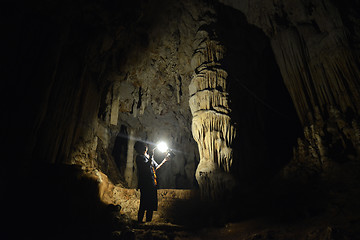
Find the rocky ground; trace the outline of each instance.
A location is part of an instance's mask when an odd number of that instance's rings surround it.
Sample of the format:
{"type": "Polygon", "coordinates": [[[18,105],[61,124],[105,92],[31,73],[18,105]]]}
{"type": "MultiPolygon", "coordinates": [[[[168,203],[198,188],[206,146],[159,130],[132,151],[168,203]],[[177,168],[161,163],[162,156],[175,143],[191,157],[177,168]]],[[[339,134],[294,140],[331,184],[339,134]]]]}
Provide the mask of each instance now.
{"type": "Polygon", "coordinates": [[[99,172],[95,174],[89,170],[85,172],[74,166],[37,166],[27,172],[18,172],[15,184],[5,186],[6,200],[4,204],[3,219],[7,220],[2,226],[0,239],[138,239],[224,239],[257,240],[360,240],[360,195],[356,184],[332,184],[331,188],[321,188],[305,186],[288,186],[271,184],[264,188],[258,188],[238,196],[235,202],[202,202],[195,190],[162,189],[158,190],[159,202],[159,210],[155,212],[153,222],[137,224],[136,217],[139,200],[139,191],[135,189],[128,189],[118,185],[114,186],[99,172]]]}
{"type": "Polygon", "coordinates": [[[250,240],[286,240],[290,239],[299,240],[345,240],[359,239],[358,230],[355,223],[345,226],[337,224],[331,221],[325,222],[321,219],[308,219],[300,222],[286,223],[277,220],[266,218],[257,218],[246,220],[239,222],[229,223],[220,227],[212,227],[196,228],[188,226],[175,225],[170,223],[146,223],[139,225],[133,225],[129,231],[113,231],[112,234],[113,239],[162,239],[166,240],[171,239],[190,239],[194,240],[205,239],[227,239],[250,240]]]}
{"type": "MultiPolygon", "coordinates": [[[[304,200],[296,202],[293,197],[299,198],[299,194],[290,197],[291,191],[280,196],[273,195],[261,196],[260,191],[258,196],[246,197],[239,201],[239,205],[236,209],[229,204],[218,204],[200,201],[197,195],[188,190],[174,190],[160,189],[159,194],[159,210],[155,213],[153,222],[140,224],[136,222],[136,204],[133,211],[125,212],[123,217],[128,216],[128,224],[125,230],[116,230],[112,232],[112,238],[117,239],[227,239],[252,240],[341,240],[353,240],[360,239],[360,218],[358,214],[358,207],[355,200],[344,197],[338,197],[336,201],[329,203],[318,204],[318,200],[313,199],[309,202],[304,195],[304,200]],[[270,198],[278,203],[269,203],[270,198]]],[[[310,198],[319,198],[321,194],[314,193],[310,198]]],[[[293,192],[304,194],[301,189],[297,189],[293,192]]],[[[126,207],[119,212],[130,210],[126,207]]],[[[133,193],[134,199],[138,196],[133,193]]]]}

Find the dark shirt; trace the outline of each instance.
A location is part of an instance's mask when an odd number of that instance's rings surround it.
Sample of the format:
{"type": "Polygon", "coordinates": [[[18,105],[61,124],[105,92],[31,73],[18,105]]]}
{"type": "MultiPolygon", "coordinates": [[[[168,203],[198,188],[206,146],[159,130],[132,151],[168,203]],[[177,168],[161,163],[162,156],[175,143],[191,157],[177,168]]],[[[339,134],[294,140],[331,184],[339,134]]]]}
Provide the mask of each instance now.
{"type": "Polygon", "coordinates": [[[147,158],[145,155],[137,155],[136,160],[136,162],[138,170],[138,186],[140,189],[145,188],[149,188],[156,187],[156,181],[154,173],[159,164],[155,161],[152,159],[147,158]]]}

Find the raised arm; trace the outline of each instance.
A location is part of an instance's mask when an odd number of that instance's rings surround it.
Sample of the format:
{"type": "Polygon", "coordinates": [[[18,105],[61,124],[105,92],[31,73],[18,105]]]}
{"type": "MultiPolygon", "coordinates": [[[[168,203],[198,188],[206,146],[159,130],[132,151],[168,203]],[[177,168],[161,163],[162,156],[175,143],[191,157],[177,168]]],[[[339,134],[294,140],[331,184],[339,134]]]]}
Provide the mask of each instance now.
{"type": "Polygon", "coordinates": [[[155,170],[158,170],[163,164],[169,160],[169,159],[168,155],[167,157],[165,157],[163,161],[157,166],[155,170]]]}

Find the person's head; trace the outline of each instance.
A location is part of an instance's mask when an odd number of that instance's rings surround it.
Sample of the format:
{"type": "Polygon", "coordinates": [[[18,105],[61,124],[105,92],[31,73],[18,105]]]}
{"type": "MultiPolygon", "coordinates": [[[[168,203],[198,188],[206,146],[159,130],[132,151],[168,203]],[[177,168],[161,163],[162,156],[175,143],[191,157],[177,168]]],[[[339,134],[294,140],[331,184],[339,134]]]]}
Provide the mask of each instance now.
{"type": "Polygon", "coordinates": [[[134,146],[135,150],[138,154],[144,154],[146,151],[147,153],[148,147],[144,142],[138,141],[137,141],[134,146]]]}

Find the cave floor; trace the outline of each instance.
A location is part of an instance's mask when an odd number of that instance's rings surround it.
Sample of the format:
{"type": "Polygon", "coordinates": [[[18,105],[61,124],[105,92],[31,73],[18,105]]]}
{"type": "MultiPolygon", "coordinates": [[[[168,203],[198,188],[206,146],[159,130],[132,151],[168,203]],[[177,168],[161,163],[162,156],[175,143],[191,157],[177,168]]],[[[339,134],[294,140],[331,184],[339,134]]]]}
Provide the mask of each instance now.
{"type": "MultiPolygon", "coordinates": [[[[281,207],[267,212],[263,211],[260,204],[240,206],[240,209],[229,209],[222,204],[223,208],[200,201],[192,191],[186,190],[175,190],[163,189],[159,190],[159,211],[154,212],[154,217],[152,222],[138,224],[136,221],[136,216],[138,205],[138,190],[119,189],[118,193],[121,198],[128,200],[122,202],[122,211],[125,211],[131,220],[130,231],[134,239],[213,239],[266,240],[290,240],[353,240],[360,239],[360,219],[355,211],[346,211],[346,208],[335,207],[330,211],[311,212],[311,208],[300,208],[292,206],[284,212],[279,211],[281,207]],[[237,216],[232,220],[228,220],[232,217],[237,216]]],[[[115,236],[119,235],[119,239],[124,239],[120,232],[114,231],[115,236]]],[[[349,209],[355,209],[349,206],[349,209]]],[[[352,206],[355,204],[349,203],[352,206]]]]}
{"type": "MultiPolygon", "coordinates": [[[[134,224],[131,231],[133,235],[133,239],[189,239],[193,240],[206,239],[215,239],[260,240],[325,240],[354,240],[359,239],[359,219],[353,219],[350,221],[344,221],[344,219],[327,219],[322,216],[290,221],[286,222],[282,220],[266,217],[262,217],[224,224],[223,226],[201,226],[186,226],[169,223],[154,222],[134,224]]],[[[112,234],[120,236],[121,232],[115,232],[112,234]]]]}
{"type": "Polygon", "coordinates": [[[208,203],[200,200],[194,192],[189,190],[159,189],[158,193],[159,203],[158,211],[154,212],[153,222],[138,224],[136,220],[139,203],[139,191],[135,189],[126,189],[121,187],[109,188],[105,191],[101,191],[105,197],[108,191],[117,201],[107,203],[100,201],[97,195],[99,191],[97,181],[85,177],[78,179],[77,170],[72,175],[68,172],[75,169],[69,168],[66,173],[54,171],[41,171],[50,175],[35,174],[37,177],[23,179],[27,186],[38,186],[39,182],[46,183],[45,188],[27,187],[19,194],[18,188],[11,188],[17,191],[8,192],[16,202],[7,204],[14,210],[6,213],[4,218],[12,219],[8,223],[18,227],[22,225],[23,231],[14,232],[8,226],[9,236],[22,236],[14,239],[130,239],[138,240],[147,239],[190,239],[194,240],[201,239],[280,240],[360,240],[360,194],[356,185],[349,190],[341,186],[340,190],[346,190],[347,195],[335,194],[336,198],[325,203],[323,198],[316,199],[315,193],[310,191],[308,204],[295,204],[294,200],[303,195],[297,187],[293,190],[300,193],[294,198],[275,198],[270,195],[265,199],[265,194],[248,194],[248,200],[244,196],[237,202],[235,210],[233,205],[208,203]],[[23,196],[33,196],[28,198],[24,209],[23,196]],[[66,182],[58,176],[66,176],[66,182]],[[269,204],[271,199],[277,205],[269,204]]]}
{"type": "MultiPolygon", "coordinates": [[[[134,234],[135,232],[136,239],[190,239],[194,240],[201,239],[270,239],[275,232],[273,229],[262,228],[258,225],[260,221],[256,220],[254,221],[247,221],[236,223],[229,223],[224,226],[220,227],[207,227],[198,229],[176,225],[169,223],[149,223],[141,224],[133,228],[134,234]]],[[[278,237],[281,235],[277,232],[276,236],[278,237]]],[[[279,239],[284,239],[282,238],[276,238],[279,239]]]]}

